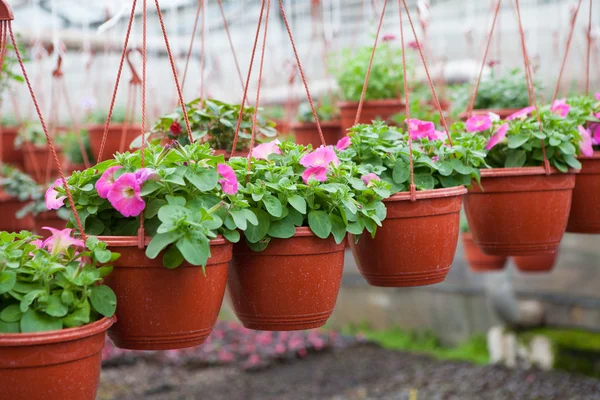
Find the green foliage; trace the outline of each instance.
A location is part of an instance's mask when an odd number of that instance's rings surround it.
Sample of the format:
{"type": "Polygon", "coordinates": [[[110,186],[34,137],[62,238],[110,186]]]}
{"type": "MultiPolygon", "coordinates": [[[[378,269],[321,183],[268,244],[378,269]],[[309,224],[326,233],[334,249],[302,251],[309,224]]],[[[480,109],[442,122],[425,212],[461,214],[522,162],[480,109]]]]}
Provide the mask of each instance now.
{"type": "Polygon", "coordinates": [[[106,250],[106,245],[95,238],[89,238],[83,251],[73,246],[60,246],[58,240],[66,240],[50,237],[49,241],[56,240],[51,246],[39,243],[39,238],[27,232],[17,233],[0,232],[0,333],[36,332],[81,326],[98,320],[103,317],[113,317],[116,307],[116,296],[110,288],[101,284],[102,278],[112,271],[110,267],[97,268],[101,260],[103,264],[116,260],[119,255],[106,250]]]}
{"type": "MultiPolygon", "coordinates": [[[[339,118],[339,109],[332,103],[328,97],[323,97],[316,106],[316,111],[320,122],[328,121],[332,121],[339,118]]],[[[305,123],[313,123],[315,122],[313,113],[309,103],[307,102],[301,102],[298,108],[298,121],[305,123]]]]}
{"type": "MultiPolygon", "coordinates": [[[[108,116],[108,110],[102,109],[96,109],[89,115],[88,122],[95,124],[105,124],[106,120],[108,116]]],[[[111,123],[124,123],[126,118],[127,112],[125,107],[114,107],[111,117],[111,123]]]]}
{"type": "MultiPolygon", "coordinates": [[[[2,73],[0,75],[0,96],[8,89],[12,83],[20,83],[24,82],[24,78],[20,75],[20,71],[15,73],[15,70],[18,70],[18,60],[16,56],[17,55],[13,55],[14,46],[8,43],[5,45],[6,49],[5,50],[6,52],[3,59],[2,69],[2,73]]],[[[18,44],[21,55],[24,51],[22,46],[18,44]]],[[[24,59],[24,63],[29,60],[24,59]]],[[[0,102],[4,98],[0,97],[0,102]]]]}
{"type": "MultiPolygon", "coordinates": [[[[197,141],[208,142],[213,149],[231,151],[241,106],[228,104],[217,100],[208,100],[196,99],[186,105],[193,139],[197,141]]],[[[175,112],[162,116],[154,126],[150,135],[150,141],[156,141],[166,138],[176,140],[181,144],[189,144],[188,134],[182,111],[179,107],[175,112]]],[[[253,107],[245,107],[240,128],[238,144],[236,150],[243,150],[248,148],[251,137],[254,109],[253,107]]],[[[271,138],[276,136],[275,123],[266,121],[259,115],[257,119],[257,136],[259,140],[265,137],[271,138]]],[[[132,143],[132,147],[141,147],[141,137],[132,143]]]]}
{"type": "MultiPolygon", "coordinates": [[[[485,166],[485,139],[480,136],[452,131],[453,147],[441,139],[433,140],[423,139],[413,142],[414,179],[417,190],[427,190],[465,185],[470,185],[472,180],[479,181],[479,168],[485,166]]],[[[410,190],[410,179],[408,134],[394,127],[390,127],[381,122],[375,122],[371,125],[358,125],[352,128],[349,134],[351,141],[351,146],[340,154],[340,159],[357,163],[361,174],[374,173],[392,186],[392,193],[410,190]]]]}
{"type": "MultiPolygon", "coordinates": [[[[393,46],[391,42],[381,42],[377,47],[365,96],[365,100],[374,100],[398,98],[403,91],[402,49],[393,46]]],[[[362,47],[356,50],[346,49],[341,52],[339,60],[335,59],[338,68],[332,68],[337,78],[338,85],[341,91],[342,99],[348,101],[359,101],[372,52],[373,47],[362,47]]],[[[407,73],[411,73],[413,69],[412,60],[407,59],[407,73]]]]}
{"type": "MultiPolygon", "coordinates": [[[[518,67],[503,74],[497,74],[493,68],[490,75],[483,77],[480,83],[474,107],[476,109],[518,108],[526,108],[529,104],[528,93],[525,75],[518,67]]],[[[465,111],[472,98],[472,93],[474,88],[472,82],[458,87],[453,92],[453,109],[459,112],[465,111]]],[[[540,93],[544,88],[539,81],[534,81],[534,85],[536,93],[540,93]]]]}
{"type": "Polygon", "coordinates": [[[312,152],[312,148],[288,142],[278,144],[282,154],[270,154],[267,160],[254,158],[247,172],[247,159],[234,157],[229,163],[236,173],[241,186],[234,203],[240,203],[248,207],[231,213],[224,222],[226,226],[242,230],[249,247],[256,251],[264,250],[272,238],[289,238],[294,235],[296,227],[307,226],[320,238],[334,237],[337,243],[341,243],[349,232],[360,235],[365,229],[373,235],[386,215],[386,209],[381,200],[389,196],[389,185],[382,181],[373,181],[366,185],[362,180],[358,166],[348,160],[340,163],[334,162],[328,165],[327,179],[322,183],[313,178],[305,182],[302,176],[306,169],[300,162],[303,157],[312,152]]]}
{"type": "Polygon", "coordinates": [[[23,202],[38,196],[40,192],[40,185],[32,178],[30,176],[7,164],[0,164],[0,190],[12,197],[14,197],[23,202]]]}
{"type": "Polygon", "coordinates": [[[47,140],[41,124],[34,122],[26,122],[19,130],[14,144],[17,149],[20,149],[24,147],[27,142],[37,148],[43,148],[47,146],[47,140]]]}
{"type": "MultiPolygon", "coordinates": [[[[70,162],[72,164],[84,164],[84,158],[82,154],[79,141],[77,136],[75,132],[68,132],[64,137],[63,148],[65,156],[70,162]]],[[[80,132],[80,136],[83,143],[83,146],[91,163],[94,157],[91,151],[89,136],[87,130],[81,129],[80,132]]]]}

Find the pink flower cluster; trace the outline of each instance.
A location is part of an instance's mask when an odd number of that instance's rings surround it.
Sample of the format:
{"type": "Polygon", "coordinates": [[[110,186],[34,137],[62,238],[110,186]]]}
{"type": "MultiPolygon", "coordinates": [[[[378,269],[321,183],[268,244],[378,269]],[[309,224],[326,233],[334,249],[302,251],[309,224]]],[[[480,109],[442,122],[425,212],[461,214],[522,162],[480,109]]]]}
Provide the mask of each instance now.
{"type": "Polygon", "coordinates": [[[52,235],[44,241],[38,240],[31,242],[37,247],[46,249],[54,256],[60,254],[64,254],[71,246],[80,247],[85,247],[84,241],[72,237],[72,229],[66,229],[60,230],[49,227],[41,228],[50,231],[52,235]]]}
{"type": "Polygon", "coordinates": [[[486,115],[475,115],[469,118],[466,122],[466,128],[467,132],[482,132],[487,130],[491,128],[493,124],[493,122],[499,120],[499,116],[493,113],[489,113],[486,115]]]}
{"type": "Polygon", "coordinates": [[[328,169],[331,164],[338,165],[340,162],[334,149],[330,147],[321,146],[316,150],[311,153],[304,155],[300,160],[301,165],[307,168],[302,175],[302,179],[306,184],[313,179],[322,182],[326,182],[328,169]]]}
{"type": "Polygon", "coordinates": [[[100,197],[104,199],[108,199],[112,206],[125,217],[138,217],[144,209],[146,204],[140,195],[141,187],[148,180],[157,180],[161,177],[155,171],[149,168],[144,168],[139,170],[134,173],[124,173],[115,179],[115,173],[123,167],[120,166],[114,166],[107,169],[96,183],[95,187],[100,197]]]}
{"type": "Polygon", "coordinates": [[[269,155],[274,154],[282,154],[278,144],[280,144],[279,140],[275,140],[270,142],[261,144],[253,148],[252,155],[253,158],[267,160],[269,155]]]}
{"type": "Polygon", "coordinates": [[[566,103],[566,99],[560,99],[554,101],[551,106],[551,111],[557,115],[561,116],[563,118],[567,116],[570,111],[571,107],[570,105],[566,103]]]}

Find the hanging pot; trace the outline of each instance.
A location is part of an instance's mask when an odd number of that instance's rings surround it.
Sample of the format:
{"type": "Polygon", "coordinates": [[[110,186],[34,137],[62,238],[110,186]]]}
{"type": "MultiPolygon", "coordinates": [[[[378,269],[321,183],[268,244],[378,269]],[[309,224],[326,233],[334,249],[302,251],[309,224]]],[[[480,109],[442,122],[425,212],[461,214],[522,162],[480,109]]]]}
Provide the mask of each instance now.
{"type": "MultiPolygon", "coordinates": [[[[122,151],[129,151],[132,141],[141,134],[141,126],[137,124],[133,124],[111,123],[108,130],[104,149],[102,157],[102,160],[96,160],[97,163],[113,158],[115,153],[122,151]],[[125,128],[125,135],[122,150],[121,147],[122,136],[125,128]]],[[[105,125],[103,124],[98,124],[87,127],[89,135],[91,151],[94,157],[98,156],[100,151],[105,125]]]]}
{"type": "MultiPolygon", "coordinates": [[[[370,100],[364,102],[359,121],[362,124],[371,124],[373,120],[379,119],[390,122],[392,116],[401,112],[404,112],[405,107],[403,102],[398,99],[387,99],[385,100],[370,100]]],[[[348,129],[353,128],[359,104],[358,102],[342,101],[344,102],[337,102],[340,109],[341,125],[341,134],[342,136],[346,135],[348,129]]]]}
{"type": "MultiPolygon", "coordinates": [[[[472,112],[472,116],[478,116],[487,115],[491,113],[497,114],[502,120],[513,114],[521,110],[521,108],[493,108],[491,109],[474,109],[472,112]]],[[[464,112],[459,114],[459,118],[463,121],[467,121],[468,113],[464,112]]]]}
{"type": "MultiPolygon", "coordinates": [[[[294,123],[290,125],[296,143],[303,145],[312,145],[313,148],[318,148],[322,144],[317,127],[316,123],[294,123]]],[[[327,122],[321,122],[321,128],[326,145],[335,145],[341,137],[341,125],[339,121],[329,121],[327,122]]]]}
{"type": "Polygon", "coordinates": [[[515,264],[520,271],[525,272],[547,272],[551,271],[554,267],[558,256],[558,250],[552,253],[541,254],[534,256],[520,256],[514,257],[515,264]]]}
{"type": "Polygon", "coordinates": [[[20,201],[19,199],[8,195],[0,190],[0,231],[15,232],[19,232],[22,230],[32,231],[34,225],[33,218],[30,213],[19,220],[16,216],[17,212],[21,210],[24,207],[25,203],[20,201]]]}
{"type": "Polygon", "coordinates": [[[336,244],[333,238],[320,239],[306,227],[299,227],[291,239],[272,239],[266,249],[260,253],[249,250],[244,241],[234,245],[232,268],[228,281],[229,291],[234,311],[244,326],[250,329],[276,331],[301,330],[320,327],[325,324],[333,311],[341,284],[344,261],[344,243],[336,244]]]}
{"type": "Polygon", "coordinates": [[[384,200],[387,210],[387,215],[381,226],[377,229],[375,239],[368,233],[361,234],[357,243],[351,236],[350,245],[360,272],[370,285],[388,287],[402,287],[430,285],[444,281],[453,261],[458,242],[459,230],[459,215],[462,205],[462,197],[467,191],[463,186],[451,188],[420,191],[416,193],[417,201],[411,202],[409,192],[398,193],[384,200]]]}
{"type": "MultiPolygon", "coordinates": [[[[24,166],[25,172],[37,180],[41,184],[46,183],[45,181],[48,176],[52,180],[59,175],[57,166],[53,157],[53,155],[49,147],[45,146],[40,148],[33,145],[23,149],[24,161],[24,166]],[[38,170],[41,176],[37,176],[38,170]],[[38,169],[36,171],[36,163],[38,169]]],[[[60,149],[56,149],[60,164],[63,164],[64,155],[60,149]]]]}
{"type": "Polygon", "coordinates": [[[22,168],[24,163],[22,151],[15,149],[14,143],[20,128],[19,126],[10,126],[6,127],[1,127],[2,132],[1,136],[2,144],[2,148],[1,159],[3,163],[14,165],[22,168]]]}
{"type": "Polygon", "coordinates": [[[114,271],[105,278],[105,283],[115,291],[118,301],[116,313],[117,321],[108,334],[118,348],[140,350],[163,350],[184,348],[199,345],[205,341],[215,325],[224,295],[232,249],[231,243],[220,237],[210,242],[211,255],[205,268],[206,276],[201,267],[185,263],[174,269],[167,269],[162,264],[162,255],[153,260],[145,257],[145,248],[138,248],[138,237],[98,237],[107,244],[110,250],[121,254],[120,258],[113,263],[114,271]]]}
{"type": "Polygon", "coordinates": [[[465,232],[462,235],[463,245],[465,256],[470,268],[474,272],[484,272],[505,270],[504,269],[508,257],[498,256],[492,256],[484,254],[474,242],[471,233],[465,232]]]}
{"type": "Polygon", "coordinates": [[[55,211],[47,211],[38,214],[33,217],[34,227],[34,232],[39,235],[46,238],[52,235],[48,230],[42,228],[49,227],[61,230],[65,229],[67,221],[60,218],[55,211]]]}
{"type": "Polygon", "coordinates": [[[567,228],[567,232],[577,233],[600,234],[600,151],[595,151],[592,157],[582,157],[579,159],[582,165],[582,168],[576,179],[571,208],[567,228]]]}
{"type": "Polygon", "coordinates": [[[561,173],[554,169],[547,176],[543,167],[525,167],[521,168],[498,168],[481,170],[481,184],[483,189],[474,182],[465,200],[465,209],[474,242],[488,255],[508,256],[535,255],[555,252],[565,231],[570,208],[573,189],[575,182],[575,171],[561,173]]]}
{"type": "Polygon", "coordinates": [[[0,334],[0,386],[3,399],[20,400],[49,399],[74,400],[95,400],[100,376],[101,362],[101,351],[105,343],[106,330],[112,325],[113,319],[104,318],[93,323],[79,327],[46,332],[30,333],[0,334]]]}

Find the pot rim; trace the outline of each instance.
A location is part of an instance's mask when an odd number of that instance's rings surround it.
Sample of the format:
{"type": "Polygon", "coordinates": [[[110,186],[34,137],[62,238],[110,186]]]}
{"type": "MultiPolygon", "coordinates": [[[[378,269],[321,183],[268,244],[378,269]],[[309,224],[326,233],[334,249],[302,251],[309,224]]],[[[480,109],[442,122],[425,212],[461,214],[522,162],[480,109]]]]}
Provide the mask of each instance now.
{"type": "MultiPolygon", "coordinates": [[[[289,124],[291,129],[299,129],[306,128],[304,129],[315,128],[316,126],[316,122],[302,122],[296,121],[289,124]]],[[[341,120],[337,119],[336,120],[322,121],[320,121],[320,123],[321,127],[330,128],[340,128],[341,126],[341,120]]]]}
{"type": "MultiPolygon", "coordinates": [[[[138,247],[138,236],[96,236],[100,241],[104,242],[108,245],[114,247],[138,247]]],[[[230,242],[221,235],[218,235],[216,239],[210,240],[209,245],[220,245],[229,243],[230,242]]],[[[153,237],[147,236],[145,238],[145,246],[147,246],[153,237]]]]}
{"type": "MultiPolygon", "coordinates": [[[[396,98],[391,99],[383,99],[365,100],[363,105],[373,105],[377,106],[388,105],[405,105],[404,101],[396,98]]],[[[338,101],[337,103],[340,108],[344,108],[358,106],[359,102],[357,101],[338,101]]]]}
{"type": "Polygon", "coordinates": [[[0,334],[0,347],[15,347],[30,346],[48,344],[71,341],[81,339],[92,336],[107,330],[116,322],[116,316],[111,318],[105,317],[95,322],[78,327],[49,331],[29,333],[16,333],[0,334]]]}
{"type": "MultiPolygon", "coordinates": [[[[117,127],[121,127],[121,128],[125,125],[136,128],[141,127],[141,123],[130,123],[114,122],[116,123],[111,122],[109,125],[109,129],[112,128],[117,127]]],[[[88,130],[94,130],[94,133],[97,133],[98,130],[102,130],[102,135],[105,128],[105,123],[97,123],[93,124],[87,124],[86,126],[88,130]]],[[[92,132],[88,132],[89,135],[92,132]]]]}
{"type": "MultiPolygon", "coordinates": [[[[419,200],[432,199],[449,197],[458,196],[462,196],[468,193],[468,189],[464,186],[456,186],[456,187],[436,189],[419,191],[416,192],[416,199],[419,200]]],[[[397,193],[388,198],[383,200],[383,202],[407,201],[411,201],[411,193],[407,191],[397,193]]]]}
{"type": "MultiPolygon", "coordinates": [[[[529,167],[507,168],[498,168],[480,169],[481,178],[499,178],[517,176],[529,176],[546,175],[545,167],[541,166],[535,167],[529,167]]],[[[570,169],[565,173],[560,172],[555,168],[551,166],[551,171],[550,175],[567,174],[577,174],[582,170],[570,169]]]]}

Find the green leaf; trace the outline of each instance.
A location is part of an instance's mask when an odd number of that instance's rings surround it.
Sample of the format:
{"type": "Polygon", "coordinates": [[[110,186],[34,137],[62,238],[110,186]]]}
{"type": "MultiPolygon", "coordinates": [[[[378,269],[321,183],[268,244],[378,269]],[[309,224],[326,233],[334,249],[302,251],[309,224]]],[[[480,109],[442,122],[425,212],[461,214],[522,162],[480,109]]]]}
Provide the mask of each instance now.
{"type": "Polygon", "coordinates": [[[185,198],[180,196],[176,196],[166,195],[165,198],[167,201],[169,205],[178,206],[184,207],[186,204],[186,200],[185,198]]]}
{"type": "Polygon", "coordinates": [[[0,320],[4,321],[5,322],[18,322],[23,314],[20,310],[19,305],[13,304],[3,309],[0,313],[0,320]]]}
{"type": "Polygon", "coordinates": [[[268,194],[266,194],[263,198],[262,200],[268,213],[277,218],[281,217],[282,215],[282,207],[281,203],[278,198],[268,194]]]}
{"type": "Polygon", "coordinates": [[[98,262],[103,264],[109,262],[111,259],[112,252],[109,250],[97,248],[95,249],[94,250],[94,255],[98,262]]]}
{"type": "Polygon", "coordinates": [[[44,313],[41,313],[33,309],[29,309],[28,311],[24,313],[21,319],[20,324],[21,332],[25,333],[30,332],[38,332],[47,331],[58,330],[62,329],[62,323],[61,319],[50,316],[44,313]]]}
{"type": "Polygon", "coordinates": [[[230,210],[230,214],[237,228],[243,231],[247,230],[247,221],[245,213],[242,212],[242,210],[230,210]]]}
{"type": "Polygon", "coordinates": [[[205,266],[209,256],[210,256],[209,240],[203,235],[184,235],[175,244],[187,262],[193,265],[200,266],[205,266]]]}
{"type": "Polygon", "coordinates": [[[306,214],[306,200],[298,195],[295,194],[288,198],[288,202],[299,212],[303,214],[306,214]]]}
{"type": "Polygon", "coordinates": [[[398,159],[393,169],[392,177],[393,181],[397,184],[401,184],[409,180],[410,174],[409,164],[402,159],[398,159]]]}
{"type": "Polygon", "coordinates": [[[334,236],[336,243],[340,244],[345,240],[347,232],[346,230],[346,226],[343,220],[339,216],[335,215],[331,215],[332,228],[331,230],[334,236]]]}
{"type": "Polygon", "coordinates": [[[68,307],[62,302],[61,298],[57,295],[52,295],[48,297],[45,308],[43,311],[47,314],[53,317],[64,317],[68,312],[68,307]]]}
{"type": "Polygon", "coordinates": [[[435,181],[433,177],[430,173],[415,173],[414,176],[414,181],[417,188],[421,190],[429,190],[433,189],[435,185],[435,181]]]}
{"type": "Polygon", "coordinates": [[[185,217],[189,217],[191,215],[191,211],[183,206],[177,205],[173,205],[169,204],[161,207],[158,213],[158,217],[161,222],[172,222],[176,221],[185,217]]]}
{"type": "Polygon", "coordinates": [[[464,164],[463,161],[454,158],[450,161],[454,170],[461,174],[466,175],[470,174],[473,169],[471,166],[467,165],[464,164]]]}
{"type": "Polygon", "coordinates": [[[178,246],[170,246],[168,250],[164,253],[163,260],[163,266],[169,269],[174,269],[181,265],[184,260],[183,256],[177,247],[178,246]]]}
{"type": "Polygon", "coordinates": [[[111,288],[105,285],[101,285],[99,286],[93,286],[91,290],[90,299],[91,304],[95,311],[102,315],[106,317],[112,317],[116,310],[117,303],[117,299],[115,294],[111,288]]]}
{"type": "Polygon", "coordinates": [[[151,180],[150,181],[146,181],[143,185],[140,191],[140,196],[144,197],[152,193],[161,187],[161,186],[158,182],[151,180]]]}
{"type": "Polygon", "coordinates": [[[268,232],[268,235],[274,238],[278,238],[285,239],[290,238],[296,233],[296,228],[292,220],[289,216],[281,220],[271,222],[268,232]]]}
{"type": "Polygon", "coordinates": [[[6,270],[1,272],[0,273],[0,294],[6,293],[13,289],[16,283],[16,272],[14,271],[10,271],[6,270]]]}
{"type": "Polygon", "coordinates": [[[521,150],[517,151],[510,151],[505,161],[505,168],[508,168],[521,167],[525,164],[526,160],[526,152],[521,150]]]}
{"type": "Polygon", "coordinates": [[[563,157],[565,161],[571,168],[577,169],[581,169],[582,167],[582,165],[580,161],[572,155],[567,155],[563,157]]]}
{"type": "Polygon", "coordinates": [[[159,234],[154,235],[148,246],[146,250],[146,256],[151,259],[155,259],[160,253],[163,250],[169,245],[175,242],[183,235],[179,232],[174,231],[171,232],[159,234]]]}
{"type": "Polygon", "coordinates": [[[74,303],[75,298],[71,290],[64,290],[61,294],[60,296],[61,300],[64,304],[68,306],[74,303]]]}
{"type": "Polygon", "coordinates": [[[576,149],[574,145],[572,143],[568,142],[562,142],[559,147],[559,148],[563,154],[568,155],[573,155],[576,153],[576,149]]]}
{"type": "Polygon", "coordinates": [[[9,322],[0,321],[0,333],[20,333],[19,322],[15,322],[7,323],[9,322]]]}
{"type": "Polygon", "coordinates": [[[240,239],[240,235],[239,231],[235,230],[223,229],[222,233],[225,238],[229,241],[233,243],[237,243],[240,239]]]}
{"type": "Polygon", "coordinates": [[[158,214],[159,209],[163,206],[169,204],[163,199],[153,199],[148,202],[145,210],[144,211],[144,217],[148,219],[150,219],[154,217],[158,214]]]}
{"type": "Polygon", "coordinates": [[[201,168],[196,171],[188,170],[185,174],[185,178],[193,185],[199,190],[204,192],[209,191],[215,188],[217,184],[218,180],[218,174],[216,170],[212,168],[201,168]]]}
{"type": "Polygon", "coordinates": [[[325,239],[330,235],[332,227],[332,223],[330,217],[326,212],[322,211],[318,211],[312,210],[308,216],[308,220],[309,226],[315,235],[320,238],[325,239]]]}
{"type": "Polygon", "coordinates": [[[74,311],[63,318],[62,321],[65,327],[74,327],[81,326],[90,322],[90,318],[91,310],[90,304],[87,297],[83,302],[79,303],[77,308],[74,311]]]}
{"type": "MultiPolygon", "coordinates": [[[[104,277],[108,276],[113,270],[113,267],[111,266],[103,266],[98,269],[100,276],[100,277],[104,277]]],[[[113,258],[111,254],[111,261],[113,261],[112,258],[113,258]]]]}
{"type": "Polygon", "coordinates": [[[244,233],[245,237],[249,243],[257,243],[263,239],[264,239],[268,232],[271,223],[269,214],[263,210],[259,209],[251,209],[256,214],[258,225],[248,225],[244,233]]]}
{"type": "Polygon", "coordinates": [[[247,241],[246,243],[248,247],[252,250],[256,252],[260,252],[266,249],[268,245],[270,242],[271,238],[266,238],[256,243],[251,243],[247,241]]]}
{"type": "Polygon", "coordinates": [[[508,141],[508,148],[512,149],[516,149],[520,147],[529,140],[528,136],[527,136],[520,134],[516,134],[518,135],[513,135],[509,136],[508,141]]]}

